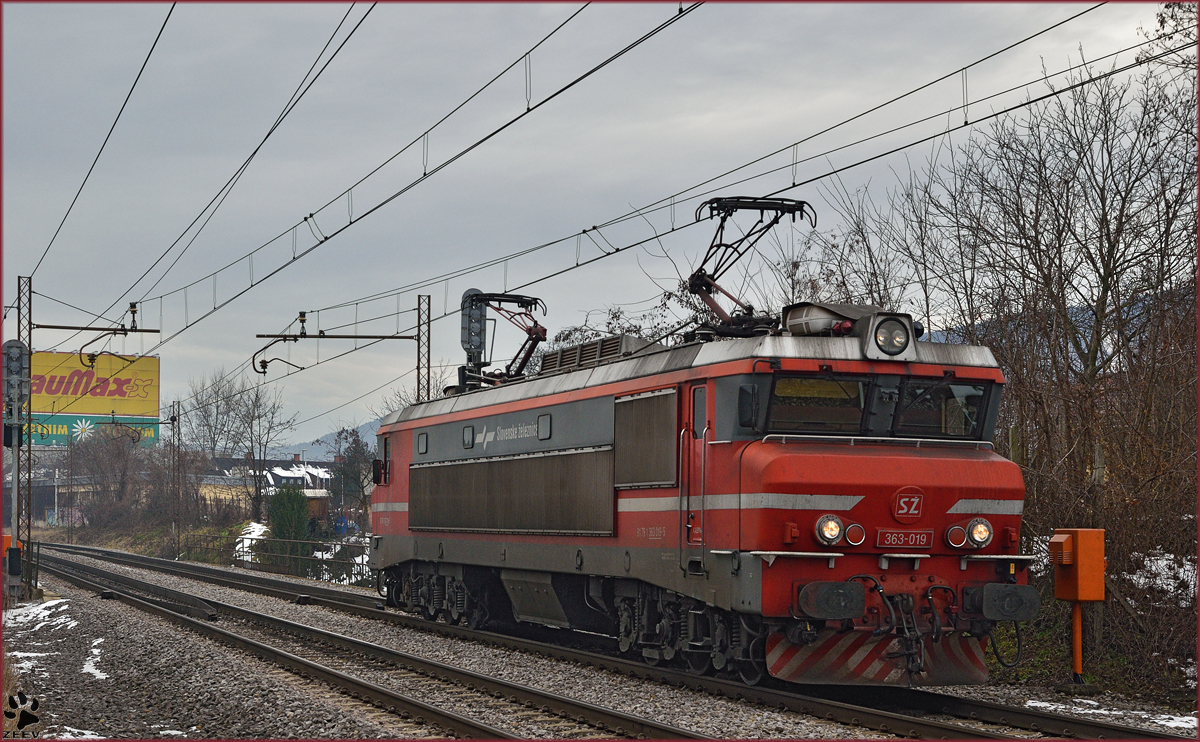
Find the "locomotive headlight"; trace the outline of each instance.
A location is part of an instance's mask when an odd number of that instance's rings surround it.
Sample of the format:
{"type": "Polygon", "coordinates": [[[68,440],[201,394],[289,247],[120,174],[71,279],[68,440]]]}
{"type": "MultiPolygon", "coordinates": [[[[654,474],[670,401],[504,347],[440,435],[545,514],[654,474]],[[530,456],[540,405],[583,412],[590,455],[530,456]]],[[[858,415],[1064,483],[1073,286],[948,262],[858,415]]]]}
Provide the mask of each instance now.
{"type": "Polygon", "coordinates": [[[955,548],[963,548],[967,543],[968,539],[966,529],[959,525],[955,525],[946,530],[946,539],[948,544],[955,548]]]}
{"type": "Polygon", "coordinates": [[[967,527],[967,537],[971,545],[977,548],[982,548],[992,541],[993,531],[991,524],[986,519],[980,518],[971,520],[967,527]]]}
{"type": "Polygon", "coordinates": [[[898,355],[906,349],[909,343],[909,333],[903,322],[897,319],[885,319],[877,325],[875,333],[875,341],[878,348],[887,355],[898,355]]]}
{"type": "Polygon", "coordinates": [[[816,535],[818,540],[825,545],[831,546],[836,544],[841,538],[843,534],[843,525],[841,520],[835,515],[824,515],[817,521],[816,528],[816,535]]]}

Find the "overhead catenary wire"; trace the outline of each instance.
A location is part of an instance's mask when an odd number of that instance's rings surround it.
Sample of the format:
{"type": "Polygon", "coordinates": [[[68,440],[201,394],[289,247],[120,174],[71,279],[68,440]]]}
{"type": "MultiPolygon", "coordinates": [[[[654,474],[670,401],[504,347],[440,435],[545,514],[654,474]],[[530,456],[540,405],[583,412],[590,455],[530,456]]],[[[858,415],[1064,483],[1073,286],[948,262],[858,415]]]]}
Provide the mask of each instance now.
{"type": "MultiPolygon", "coordinates": [[[[861,160],[850,165],[845,166],[829,173],[808,180],[803,183],[795,184],[798,186],[811,182],[822,177],[828,177],[828,176],[862,164],[878,158],[886,156],[904,148],[903,146],[878,155],[873,156],[864,160],[861,160]]],[[[1014,106],[994,114],[988,117],[984,117],[976,121],[975,123],[1003,114],[1045,98],[1050,96],[1041,96],[1041,97],[1017,106],[1014,106]]],[[[1080,83],[1080,85],[1090,83],[1119,72],[1122,72],[1136,65],[1128,65],[1126,66],[1108,73],[1095,77],[1080,83]]],[[[961,127],[957,127],[946,132],[941,132],[931,137],[927,137],[904,146],[907,147],[915,146],[936,137],[940,136],[944,136],[952,131],[963,128],[961,127]]],[[[527,286],[538,281],[545,280],[556,275],[559,275],[567,271],[559,271],[550,275],[524,285],[527,286]]],[[[1055,92],[1050,95],[1056,95],[1079,86],[1075,85],[1055,92]]],[[[1150,59],[1156,59],[1161,57],[1168,53],[1174,53],[1177,49],[1173,49],[1163,54],[1157,55],[1150,59]]],[[[602,255],[592,260],[587,263],[594,262],[608,255],[602,255]]],[[[629,248],[627,247],[620,248],[609,254],[617,254],[615,253],[629,248]]]]}
{"type": "MultiPolygon", "coordinates": [[[[199,316],[193,321],[189,320],[183,327],[162,339],[147,352],[152,352],[234,301],[260,284],[276,275],[323,244],[410,190],[414,187],[493,138],[514,124],[655,36],[703,4],[697,2],[685,8],[684,12],[673,16],[546,97],[533,106],[529,111],[522,112],[472,144],[452,156],[428,172],[367,210],[362,217],[331,232],[323,239],[299,253],[296,259],[282,264],[269,271],[259,279],[199,316]]],[[[169,293],[179,293],[216,275],[217,271],[169,293]]],[[[227,267],[240,263],[240,259],[232,262],[227,267]]],[[[150,298],[160,300],[168,295],[150,298]]]]}
{"type": "MultiPolygon", "coordinates": [[[[426,287],[430,284],[448,280],[550,247],[573,238],[578,240],[593,230],[600,229],[633,219],[644,218],[646,213],[665,208],[674,209],[678,198],[721,179],[835,130],[906,98],[1015,48],[1078,18],[1106,4],[1101,2],[1069,17],[1039,30],[986,55],[954,71],[945,74],[816,132],[786,146],[764,155],[663,198],[587,229],[497,258],[482,262],[472,267],[444,274],[429,281],[376,293],[323,308],[324,311],[380,298],[386,298],[426,287]]],[[[684,199],[691,200],[712,193],[715,189],[684,199]]],[[[1151,43],[1147,41],[1130,48],[1151,43]]],[[[869,137],[858,142],[868,141],[869,137]]]]}
{"type": "MultiPolygon", "coordinates": [[[[1099,5],[1097,5],[1082,12],[1074,15],[1071,17],[1053,25],[1036,33],[1021,40],[1022,41],[1015,42],[1004,48],[987,56],[980,59],[968,66],[969,67],[979,63],[980,62],[990,58],[996,55],[1014,47],[1020,44],[1021,43],[1023,43],[1028,40],[1044,33],[1047,31],[1057,27],[1063,24],[1064,23],[1069,22],[1069,21],[1082,15],[1086,12],[1089,12],[1097,7],[1099,7],[1099,5]]],[[[955,73],[948,73],[948,75],[941,77],[943,78],[937,78],[939,79],[931,82],[932,83],[928,83],[920,88],[916,89],[918,90],[923,89],[923,88],[936,82],[941,79],[945,79],[945,77],[947,77],[954,74],[955,73]]],[[[222,306],[223,306],[228,303],[228,301],[223,304],[217,305],[215,305],[213,311],[215,311],[222,306]]],[[[861,114],[858,115],[860,116],[865,115],[871,111],[869,110],[877,110],[878,107],[877,107],[873,109],[869,109],[868,111],[864,112],[861,114]]],[[[692,6],[688,8],[688,12],[689,12],[696,6],[692,6]]],[[[622,51],[623,52],[618,53],[618,55],[613,55],[615,56],[619,56],[619,54],[621,54],[628,50],[628,47],[627,49],[622,51]]],[[[449,164],[450,161],[445,162],[447,163],[442,163],[444,164],[440,167],[443,167],[448,164],[449,164]]],[[[239,292],[239,294],[232,298],[236,298],[242,294],[240,293],[245,293],[243,292],[239,292]]],[[[335,199],[331,200],[330,203],[332,203],[337,200],[336,196],[335,199]]],[[[395,198],[399,193],[392,195],[392,198],[395,198]]],[[[205,278],[200,280],[205,280],[211,277],[211,274],[210,276],[206,277],[205,278]]],[[[537,105],[541,105],[546,102],[545,100],[540,103],[537,105]]],[[[498,261],[494,261],[496,262],[500,262],[505,259],[499,259],[498,261]]],[[[317,246],[315,245],[311,248],[309,248],[309,250],[313,249],[317,246]]],[[[195,323],[189,323],[188,327],[193,326],[191,325],[195,323]]],[[[199,321],[204,318],[202,317],[200,318],[198,318],[197,321],[199,321]]],[[[618,251],[614,249],[613,254],[614,254],[618,251]]],[[[172,337],[173,337],[179,334],[177,332],[176,334],[171,336],[172,337]]],[[[162,342],[165,342],[167,341],[171,338],[167,338],[167,339],[162,342]]],[[[382,204],[379,205],[374,208],[379,208],[382,204]]],[[[613,220],[610,220],[609,224],[613,223],[613,220]]],[[[905,96],[899,96],[897,99],[904,97],[905,96]]],[[[411,186],[416,184],[414,183],[415,184],[410,184],[409,188],[410,187],[413,187],[411,186]]],[[[439,282],[445,279],[438,279],[439,282]]],[[[205,315],[205,316],[209,316],[207,315],[212,313],[210,312],[205,315]]],[[[884,105],[886,105],[886,102],[885,104],[881,104],[881,106],[884,105]]],[[[155,297],[158,298],[161,300],[161,297],[155,297]]],[[[555,96],[550,96],[550,98],[554,97],[555,96]]],[[[519,59],[523,59],[525,57],[523,57],[519,59]]],[[[351,189],[347,189],[348,192],[351,189]]],[[[718,178],[722,176],[717,176],[718,178]]],[[[709,182],[711,182],[711,178],[710,181],[706,181],[709,182]]],[[[601,236],[603,239],[603,234],[601,236]]],[[[548,100],[549,100],[549,98],[545,99],[548,100]]],[[[337,232],[333,233],[336,234],[337,234],[337,232]]],[[[639,42],[635,42],[635,44],[637,43],[639,42]]],[[[558,92],[562,92],[561,90],[558,92]]],[[[852,120],[854,119],[850,119],[848,120],[852,120]]],[[[757,161],[761,161],[761,159],[757,161]]],[[[338,230],[339,232],[342,230],[338,230]]],[[[216,273],[212,274],[212,275],[216,275],[214,274],[216,273]]],[[[558,93],[554,94],[557,95],[558,93]]],[[[828,130],[827,128],[826,132],[828,130]]],[[[383,202],[386,203],[386,202],[387,201],[383,202]]],[[[232,300],[233,299],[229,300],[232,301],[232,300]]],[[[655,32],[650,32],[653,33],[655,32]]],[[[611,62],[611,57],[610,60],[611,62]]],[[[830,127],[833,128],[835,127],[830,127]]],[[[372,211],[374,210],[373,208],[372,211]]],[[[343,229],[345,228],[344,226],[343,229]]],[[[332,236],[334,235],[329,235],[332,236]]],[[[320,244],[319,242],[318,245],[320,244]]],[[[396,292],[391,292],[394,293],[396,292]]]]}
{"type": "MultiPolygon", "coordinates": [[[[1175,48],[1149,58],[1082,81],[1072,86],[1054,91],[1038,98],[981,118],[975,122],[997,117],[1013,110],[1030,105],[1035,102],[1059,95],[1072,89],[1098,81],[1148,62],[1157,60],[1188,47],[1188,44],[1175,48]]],[[[612,253],[601,254],[578,266],[573,265],[514,287],[513,290],[520,290],[563,274],[657,238],[652,237],[631,244],[619,247],[612,253]]],[[[304,424],[332,413],[377,392],[407,376],[409,371],[359,396],[322,413],[305,419],[295,424],[304,424]]],[[[836,174],[895,152],[893,150],[830,171],[802,183],[798,183],[796,187],[836,174]]],[[[350,354],[368,346],[362,346],[356,349],[351,349],[313,365],[318,365],[332,361],[350,354]]],[[[285,380],[299,371],[294,371],[271,380],[266,380],[262,383],[271,383],[285,380]]],[[[447,312],[442,315],[431,319],[431,323],[455,315],[451,312],[447,312]]],[[[679,231],[687,228],[693,224],[681,225],[669,231],[679,231]]],[[[680,329],[692,320],[686,320],[677,325],[673,331],[680,329]]],[[[908,145],[916,146],[929,140],[926,138],[908,145]]],[[[935,136],[946,136],[951,132],[945,132],[935,136]]],[[[960,129],[967,125],[954,128],[960,129]]]]}
{"type": "Polygon", "coordinates": [[[219,201],[193,236],[168,267],[144,293],[142,299],[154,290],[184,255],[222,204],[257,154],[276,130],[337,56],[374,9],[377,3],[371,5],[310,81],[309,76],[351,13],[356,3],[352,3],[340,21],[279,115],[266,134],[239,169],[226,185],[219,201]]]}
{"type": "MultiPolygon", "coordinates": [[[[133,93],[136,88],[177,4],[173,2],[162,24],[114,120],[84,178],[61,221],[39,259],[30,273],[30,277],[34,276],[60,233],[95,168],[133,93]]],[[[109,307],[104,313],[108,312],[113,307],[109,307]]]]}
{"type": "MultiPolygon", "coordinates": [[[[297,260],[377,211],[500,134],[515,124],[665,30],[700,6],[703,2],[696,2],[685,8],[684,13],[674,15],[585,72],[576,77],[535,104],[528,110],[524,110],[471,144],[467,146],[366,210],[358,218],[316,238],[317,242],[306,249],[298,252],[291,262],[282,264],[265,277],[270,277],[297,260]]],[[[283,237],[290,235],[293,226],[273,238],[212,272],[159,296],[150,297],[145,301],[155,301],[183,292],[191,287],[209,280],[214,276],[246,260],[283,237]]],[[[306,221],[344,196],[344,190],[341,195],[337,196],[301,222],[306,221]]],[[[241,295],[244,291],[231,298],[230,301],[241,295]]]]}
{"type": "MultiPolygon", "coordinates": [[[[574,239],[578,240],[584,235],[598,229],[594,227],[558,239],[552,240],[403,286],[362,296],[309,311],[313,312],[328,311],[362,303],[397,297],[506,263],[510,261],[574,239]]],[[[791,168],[798,164],[826,158],[831,155],[942,117],[961,108],[961,104],[856,140],[842,145],[836,146],[784,165],[765,170],[687,197],[682,202],[691,201],[791,168]]],[[[969,102],[976,105],[1030,86],[1051,77],[1058,77],[1150,44],[1153,40],[1147,40],[1078,65],[1073,65],[1050,75],[1044,75],[1037,78],[969,102]]],[[[675,198],[688,190],[659,201],[643,209],[631,212],[644,218],[646,213],[673,207],[679,203],[675,198]]],[[[624,218],[620,217],[604,224],[612,226],[624,218]]],[[[951,130],[942,130],[929,138],[936,138],[951,130]]],[[[678,231],[672,223],[672,228],[660,234],[668,234],[678,231]]],[[[793,174],[793,188],[810,182],[797,183],[793,174]]],[[[764,158],[757,158],[750,163],[761,162],[764,158]]],[[[575,262],[579,263],[579,254],[577,249],[575,262]]],[[[703,182],[709,185],[715,178],[703,182]]],[[[744,169],[740,167],[725,174],[744,169]]]]}
{"type": "MultiPolygon", "coordinates": [[[[1080,81],[1072,85],[1053,90],[1052,92],[993,113],[977,120],[973,125],[991,119],[1083,86],[1090,84],[1139,66],[1144,65],[1178,51],[1188,45],[1182,45],[1095,76],[1080,81]]],[[[688,228],[695,223],[689,223],[621,247],[614,247],[613,251],[604,253],[578,265],[573,265],[533,280],[513,288],[519,290],[562,274],[656,239],[666,234],[688,228]]],[[[902,149],[918,145],[939,137],[943,137],[968,125],[963,125],[907,144],[830,171],[776,192],[780,192],[804,185],[894,153],[902,149]]],[[[373,344],[369,343],[356,349],[352,349],[328,358],[309,367],[332,361],[373,344]]],[[[448,312],[430,321],[436,321],[452,315],[448,312]]],[[[296,371],[288,374],[278,379],[290,377],[296,371]]]]}
{"type": "MultiPolygon", "coordinates": [[[[313,72],[353,9],[355,2],[349,8],[341,19],[279,114],[259,143],[197,215],[157,259],[101,314],[105,314],[113,309],[151,273],[191,231],[203,219],[203,223],[167,270],[158,278],[159,282],[170,271],[210,221],[262,148],[350,39],[375,6],[370,7],[314,77],[313,72]]],[[[81,333],[76,333],[53,346],[58,347],[77,337],[81,333]]],[[[145,293],[141,300],[145,301],[145,293]]]]}
{"type": "MultiPolygon", "coordinates": [[[[896,148],[861,159],[855,162],[829,171],[771,193],[768,197],[829,177],[908,148],[921,145],[933,139],[947,136],[954,132],[1051,98],[1157,60],[1191,46],[1185,44],[1155,55],[1057,89],[1043,95],[981,117],[973,122],[954,127],[947,131],[917,140],[896,148]]],[[[512,288],[512,292],[521,290],[654,240],[665,234],[681,231],[697,223],[691,222],[626,245],[615,248],[613,252],[602,254],[577,265],[572,264],[562,269],[542,276],[512,288]]],[[[454,315],[448,312],[431,319],[431,323],[454,315]]],[[[686,320],[680,327],[687,325],[686,320]]]]}
{"type": "Polygon", "coordinates": [[[37,291],[32,291],[32,294],[77,311],[86,314],[90,317],[115,325],[120,320],[112,320],[93,313],[87,310],[64,301],[37,291]]]}
{"type": "MultiPolygon", "coordinates": [[[[585,3],[538,41],[527,51],[495,75],[478,89],[440,118],[410,142],[336,196],[317,209],[314,213],[319,213],[344,197],[349,197],[353,190],[420,141],[426,141],[429,134],[490,87],[506,73],[518,64],[530,53],[542,45],[591,4],[585,3]]],[[[292,260],[298,259],[301,255],[297,253],[296,238],[296,229],[302,224],[308,224],[310,218],[306,217],[289,229],[292,239],[292,260]]],[[[243,256],[194,282],[198,283],[213,278],[221,272],[235,265],[248,256],[243,256]]],[[[276,237],[250,253],[251,255],[280,237],[276,237]]],[[[149,301],[161,300],[163,296],[152,297],[149,301]]],[[[350,221],[355,222],[352,211],[350,211],[350,221]]],[[[323,239],[314,232],[314,239],[323,239]]]]}

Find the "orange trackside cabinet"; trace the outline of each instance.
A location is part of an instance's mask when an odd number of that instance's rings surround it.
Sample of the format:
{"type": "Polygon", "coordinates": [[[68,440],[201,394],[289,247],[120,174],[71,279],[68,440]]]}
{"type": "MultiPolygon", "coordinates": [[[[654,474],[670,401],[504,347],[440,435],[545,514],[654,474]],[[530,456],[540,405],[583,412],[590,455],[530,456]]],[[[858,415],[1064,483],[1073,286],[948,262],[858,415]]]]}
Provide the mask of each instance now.
{"type": "Polygon", "coordinates": [[[1104,529],[1056,529],[1049,545],[1050,561],[1054,566],[1055,599],[1073,601],[1103,601],[1105,597],[1104,579],[1106,563],[1104,552],[1104,529]]]}

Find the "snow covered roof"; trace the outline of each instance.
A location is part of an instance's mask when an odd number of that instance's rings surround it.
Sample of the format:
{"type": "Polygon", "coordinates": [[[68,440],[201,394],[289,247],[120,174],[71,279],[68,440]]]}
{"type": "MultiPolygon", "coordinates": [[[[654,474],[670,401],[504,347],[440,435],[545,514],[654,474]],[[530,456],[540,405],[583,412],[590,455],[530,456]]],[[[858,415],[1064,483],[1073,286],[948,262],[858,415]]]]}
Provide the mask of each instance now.
{"type": "Polygon", "coordinates": [[[311,476],[321,479],[330,479],[331,475],[328,469],[304,463],[300,463],[294,465],[289,468],[285,468],[278,466],[272,468],[270,472],[276,476],[297,478],[311,476]]]}

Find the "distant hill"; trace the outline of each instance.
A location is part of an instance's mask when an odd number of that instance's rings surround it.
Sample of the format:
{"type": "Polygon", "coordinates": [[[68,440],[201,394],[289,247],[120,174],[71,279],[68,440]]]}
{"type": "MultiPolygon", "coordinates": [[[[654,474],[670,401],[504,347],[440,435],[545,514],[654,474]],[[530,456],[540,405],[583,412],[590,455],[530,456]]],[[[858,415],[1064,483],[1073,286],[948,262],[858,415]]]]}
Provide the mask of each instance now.
{"type": "MultiPolygon", "coordinates": [[[[323,459],[327,456],[332,457],[335,433],[330,432],[315,441],[302,441],[287,446],[271,450],[277,455],[284,457],[302,453],[303,448],[305,460],[314,460],[323,459]]],[[[369,446],[374,446],[374,437],[383,418],[378,418],[360,425],[357,430],[369,446]]]]}

